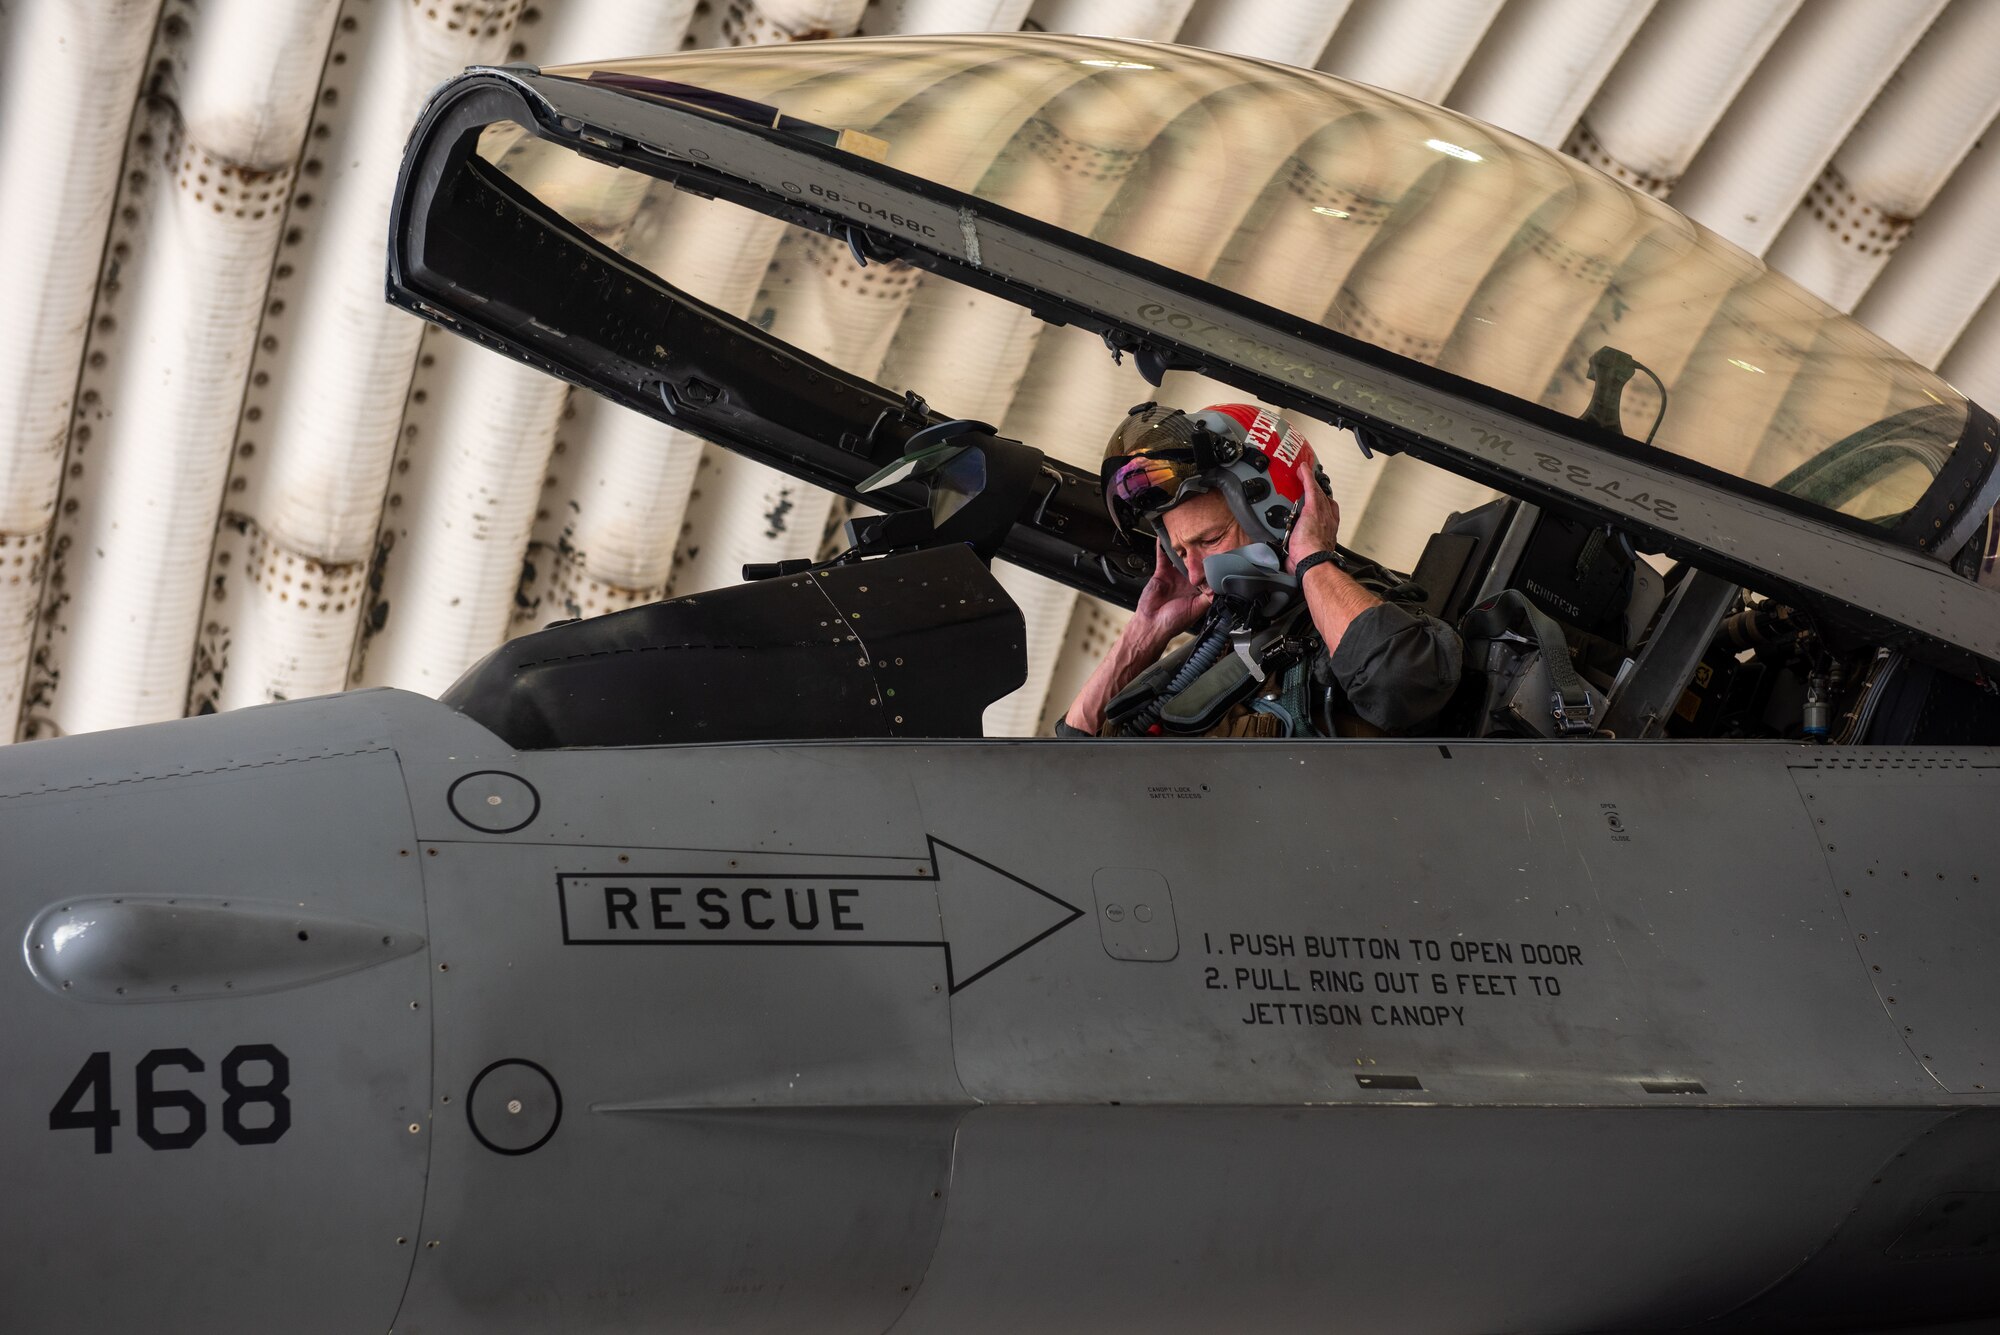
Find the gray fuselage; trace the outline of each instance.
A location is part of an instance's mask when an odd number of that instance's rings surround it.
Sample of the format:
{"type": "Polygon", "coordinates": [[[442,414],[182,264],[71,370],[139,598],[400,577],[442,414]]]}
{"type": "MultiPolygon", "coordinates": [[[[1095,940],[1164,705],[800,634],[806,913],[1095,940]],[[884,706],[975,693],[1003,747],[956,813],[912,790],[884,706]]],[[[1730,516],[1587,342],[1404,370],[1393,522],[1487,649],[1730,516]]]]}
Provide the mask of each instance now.
{"type": "Polygon", "coordinates": [[[1675,1327],[1729,1314],[1760,1328],[1991,1315],[2000,1238],[2000,991],[1988,954],[2000,931],[1982,852],[2000,781],[1994,752],[1649,742],[861,742],[516,752],[440,703],[370,691],[0,751],[4,904],[24,961],[7,976],[0,1307],[15,1331],[1212,1330],[1582,1330],[1675,1327]]]}

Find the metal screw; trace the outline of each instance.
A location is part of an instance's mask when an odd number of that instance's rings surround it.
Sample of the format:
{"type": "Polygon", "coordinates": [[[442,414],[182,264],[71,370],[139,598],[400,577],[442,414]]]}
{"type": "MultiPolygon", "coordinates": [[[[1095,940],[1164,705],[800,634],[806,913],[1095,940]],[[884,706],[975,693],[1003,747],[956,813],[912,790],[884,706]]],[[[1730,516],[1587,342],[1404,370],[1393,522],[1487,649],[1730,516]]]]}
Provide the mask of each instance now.
{"type": "Polygon", "coordinates": [[[508,1101],[506,1108],[508,1113],[516,1115],[522,1112],[523,1108],[523,1104],[519,1099],[508,1101]]]}
{"type": "Polygon", "coordinates": [[[420,1130],[420,1124],[416,1123],[411,1123],[408,1127],[409,1134],[417,1134],[420,1130]]]}

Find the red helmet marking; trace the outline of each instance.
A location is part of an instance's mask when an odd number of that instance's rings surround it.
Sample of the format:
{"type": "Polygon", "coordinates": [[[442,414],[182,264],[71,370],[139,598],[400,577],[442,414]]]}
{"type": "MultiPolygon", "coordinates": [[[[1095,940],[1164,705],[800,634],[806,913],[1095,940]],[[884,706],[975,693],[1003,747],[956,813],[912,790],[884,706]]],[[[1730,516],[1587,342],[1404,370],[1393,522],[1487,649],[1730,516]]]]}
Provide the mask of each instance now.
{"type": "Polygon", "coordinates": [[[1223,415],[1243,428],[1245,446],[1258,449],[1272,462],[1269,477],[1274,491],[1288,503],[1298,504],[1304,495],[1303,460],[1309,456],[1307,439],[1284,417],[1251,404],[1226,403],[1210,405],[1199,411],[1223,415]]]}

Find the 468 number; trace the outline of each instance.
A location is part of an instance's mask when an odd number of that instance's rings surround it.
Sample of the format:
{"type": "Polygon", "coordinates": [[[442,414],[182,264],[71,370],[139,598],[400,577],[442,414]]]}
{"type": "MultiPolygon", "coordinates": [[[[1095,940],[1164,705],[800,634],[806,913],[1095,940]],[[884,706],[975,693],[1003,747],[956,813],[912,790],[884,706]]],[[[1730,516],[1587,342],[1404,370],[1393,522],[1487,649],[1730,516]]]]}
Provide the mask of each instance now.
{"type": "MultiPolygon", "coordinates": [[[[220,1110],[224,1132],[239,1145],[269,1144],[281,1138],[291,1126],[288,1058],[272,1044],[243,1044],[231,1050],[220,1064],[220,1083],[225,1096],[220,1110]],[[245,1079],[244,1066],[262,1063],[268,1073],[261,1079],[245,1079]],[[244,1115],[251,1107],[263,1109],[251,1118],[244,1115]]],[[[208,1131],[208,1107],[197,1093],[187,1088],[157,1088],[156,1080],[164,1067],[200,1075],[206,1068],[202,1060],[186,1047],[150,1050],[136,1065],[136,1131],[142,1141],[154,1150],[188,1149],[208,1131]],[[178,1116],[162,1117],[170,1109],[178,1116]]],[[[110,1053],[92,1052],[49,1113],[50,1130],[92,1130],[95,1154],[106,1154],[113,1149],[113,1130],[122,1124],[123,1114],[113,1106],[110,1053]]]]}

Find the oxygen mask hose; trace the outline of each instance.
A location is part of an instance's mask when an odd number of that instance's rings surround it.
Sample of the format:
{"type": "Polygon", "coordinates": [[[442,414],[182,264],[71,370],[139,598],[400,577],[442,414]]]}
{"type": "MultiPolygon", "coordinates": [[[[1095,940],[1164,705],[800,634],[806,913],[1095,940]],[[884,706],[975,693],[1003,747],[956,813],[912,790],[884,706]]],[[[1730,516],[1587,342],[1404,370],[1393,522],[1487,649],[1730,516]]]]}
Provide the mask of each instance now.
{"type": "Polygon", "coordinates": [[[1120,734],[1127,736],[1146,736],[1157,722],[1166,703],[1193,684],[1231,649],[1231,635],[1247,617],[1249,606],[1236,599],[1218,597],[1193,650],[1180,668],[1163,688],[1121,727],[1120,734]]]}

